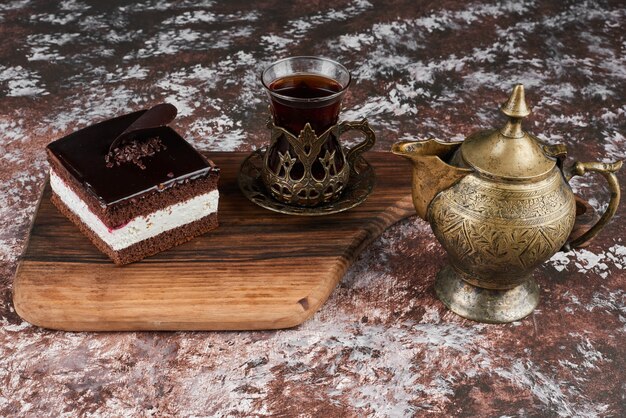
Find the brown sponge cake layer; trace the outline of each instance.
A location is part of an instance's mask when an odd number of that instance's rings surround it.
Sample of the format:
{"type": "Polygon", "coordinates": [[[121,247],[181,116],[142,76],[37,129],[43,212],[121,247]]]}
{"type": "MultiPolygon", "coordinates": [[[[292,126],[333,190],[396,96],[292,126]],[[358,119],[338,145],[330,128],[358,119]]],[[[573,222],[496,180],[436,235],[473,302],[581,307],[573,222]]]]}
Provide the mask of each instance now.
{"type": "Polygon", "coordinates": [[[81,183],[61,164],[52,156],[49,161],[54,172],[74,191],[93,213],[101,219],[104,224],[111,228],[122,225],[139,216],[145,216],[156,211],[216,189],[219,176],[219,170],[212,171],[205,177],[184,181],[161,191],[146,193],[135,198],[128,199],[109,206],[103,206],[93,194],[87,191],[81,183]]]}
{"type": "Polygon", "coordinates": [[[198,220],[167,231],[118,251],[114,250],[110,247],[102,240],[69,209],[53,191],[51,200],[58,210],[80,229],[80,230],[97,248],[108,256],[115,264],[120,265],[126,264],[138,261],[142,259],[186,242],[217,227],[218,223],[217,212],[208,215],[198,220]]]}

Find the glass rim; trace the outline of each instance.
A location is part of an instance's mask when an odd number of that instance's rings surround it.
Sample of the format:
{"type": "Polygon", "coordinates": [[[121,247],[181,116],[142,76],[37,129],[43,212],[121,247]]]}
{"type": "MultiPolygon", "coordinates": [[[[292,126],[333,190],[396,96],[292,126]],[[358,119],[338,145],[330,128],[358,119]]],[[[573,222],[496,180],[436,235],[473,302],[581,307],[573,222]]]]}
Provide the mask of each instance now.
{"type": "MultiPolygon", "coordinates": [[[[317,56],[293,56],[280,59],[269,64],[261,73],[261,82],[266,91],[271,95],[277,98],[287,101],[303,103],[313,103],[326,101],[335,99],[340,96],[343,95],[351,84],[352,80],[351,72],[342,64],[334,60],[328,58],[317,56]],[[330,63],[340,68],[340,70],[345,71],[348,77],[347,83],[337,92],[329,96],[310,98],[298,98],[277,93],[271,90],[269,86],[265,83],[264,76],[272,67],[283,62],[296,60],[298,59],[307,59],[313,61],[322,61],[330,63]]],[[[307,74],[305,73],[295,73],[294,71],[293,75],[298,74],[307,74]]],[[[324,74],[312,73],[313,74],[322,75],[324,74]]],[[[335,81],[339,81],[333,78],[331,78],[335,81]]]]}

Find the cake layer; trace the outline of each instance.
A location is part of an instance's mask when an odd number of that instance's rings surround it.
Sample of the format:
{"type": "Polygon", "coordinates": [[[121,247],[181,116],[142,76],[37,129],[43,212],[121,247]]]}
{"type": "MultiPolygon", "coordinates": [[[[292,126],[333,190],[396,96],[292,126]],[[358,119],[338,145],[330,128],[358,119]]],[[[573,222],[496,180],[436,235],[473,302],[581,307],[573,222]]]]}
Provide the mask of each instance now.
{"type": "Polygon", "coordinates": [[[82,233],[102,252],[106,255],[117,265],[122,265],[135,262],[191,240],[195,237],[217,228],[218,224],[218,216],[217,211],[198,220],[162,233],[156,236],[132,245],[116,252],[103,241],[89,228],[53,193],[51,197],[51,201],[58,210],[73,223],[77,226],[82,233]]]}
{"type": "Polygon", "coordinates": [[[144,216],[135,217],[125,224],[113,229],[107,226],[54,170],[50,171],[50,181],[53,192],[58,198],[78,219],[85,226],[113,251],[119,251],[168,231],[196,221],[217,212],[219,195],[216,189],[158,210],[144,216]]]}
{"type": "Polygon", "coordinates": [[[184,181],[162,191],[157,191],[153,193],[146,193],[135,198],[121,201],[114,205],[103,205],[92,193],[88,192],[78,180],[69,173],[67,169],[54,158],[49,159],[51,169],[88,207],[106,226],[112,229],[127,223],[132,219],[139,216],[146,216],[151,213],[207,192],[216,189],[219,177],[219,169],[215,168],[207,176],[191,180],[184,181]]]}

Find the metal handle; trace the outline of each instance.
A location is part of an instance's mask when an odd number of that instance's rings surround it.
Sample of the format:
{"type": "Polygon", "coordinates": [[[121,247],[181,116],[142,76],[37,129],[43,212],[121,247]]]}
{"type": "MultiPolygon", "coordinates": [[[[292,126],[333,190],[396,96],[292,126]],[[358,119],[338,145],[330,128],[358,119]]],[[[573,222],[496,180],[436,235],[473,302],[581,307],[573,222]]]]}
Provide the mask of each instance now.
{"type": "Polygon", "coordinates": [[[359,122],[351,122],[345,121],[340,123],[337,127],[337,139],[344,133],[351,130],[356,130],[360,131],[365,135],[365,139],[360,143],[350,149],[346,154],[346,158],[351,170],[358,174],[358,170],[355,165],[356,159],[364,152],[372,148],[376,139],[374,131],[370,127],[366,119],[359,122]]]}
{"type": "Polygon", "coordinates": [[[622,167],[623,161],[619,161],[612,163],[588,162],[577,162],[565,172],[565,176],[568,181],[575,176],[581,176],[589,172],[593,172],[600,173],[607,180],[611,194],[608,206],[599,220],[587,231],[579,237],[565,244],[564,249],[567,250],[582,246],[594,238],[606,225],[615,214],[620,200],[620,189],[617,177],[614,173],[622,167]]]}

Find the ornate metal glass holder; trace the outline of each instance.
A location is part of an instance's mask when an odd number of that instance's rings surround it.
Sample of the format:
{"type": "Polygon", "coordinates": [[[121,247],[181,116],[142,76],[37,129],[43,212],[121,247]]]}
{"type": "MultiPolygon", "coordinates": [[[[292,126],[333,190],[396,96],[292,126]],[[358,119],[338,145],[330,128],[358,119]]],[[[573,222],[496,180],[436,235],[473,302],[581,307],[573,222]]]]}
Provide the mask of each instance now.
{"type": "Polygon", "coordinates": [[[267,125],[271,132],[270,143],[259,162],[259,152],[253,153],[242,165],[239,177],[239,184],[242,191],[251,201],[266,208],[283,213],[303,215],[320,215],[339,212],[353,207],[361,203],[373,189],[374,172],[361,155],[375,144],[375,135],[365,119],[359,122],[342,122],[333,126],[317,137],[308,122],[297,137],[286,130],[275,125],[271,119],[267,125]],[[340,145],[339,139],[342,134],[352,130],[360,131],[366,139],[347,151],[340,145]]]}

